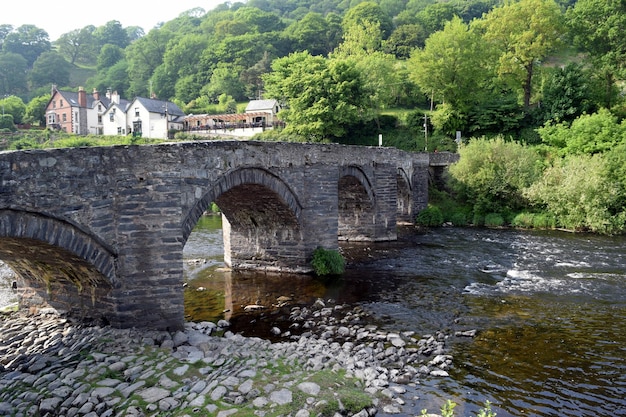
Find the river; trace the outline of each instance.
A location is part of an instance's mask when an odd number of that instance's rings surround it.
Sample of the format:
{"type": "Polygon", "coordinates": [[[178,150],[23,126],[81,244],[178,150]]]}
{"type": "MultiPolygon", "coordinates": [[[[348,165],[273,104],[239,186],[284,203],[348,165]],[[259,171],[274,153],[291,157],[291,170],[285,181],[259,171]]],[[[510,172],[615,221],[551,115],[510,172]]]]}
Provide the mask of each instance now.
{"type": "Polygon", "coordinates": [[[626,237],[611,237],[553,231],[546,232],[463,228],[439,228],[424,232],[403,229],[398,242],[345,244],[340,247],[350,262],[346,273],[340,278],[322,281],[309,276],[232,272],[224,267],[220,217],[208,216],[201,219],[185,246],[185,313],[188,320],[230,320],[234,332],[270,338],[271,327],[285,328],[289,323],[283,309],[275,307],[283,296],[292,304],[310,305],[317,298],[361,306],[370,313],[374,324],[392,331],[412,331],[422,335],[442,330],[447,334],[474,329],[478,331],[475,338],[450,337],[446,343],[454,359],[449,378],[430,379],[410,388],[403,413],[418,416],[423,408],[435,413],[447,398],[459,404],[455,410],[457,416],[476,415],[487,399],[499,417],[546,416],[626,416],[626,237]],[[262,305],[264,310],[247,312],[245,306],[262,305]]]}
{"type": "Polygon", "coordinates": [[[405,405],[406,414],[419,415],[423,407],[435,412],[447,398],[459,403],[455,410],[459,416],[476,415],[488,399],[499,417],[538,416],[626,416],[626,237],[611,237],[553,231],[526,231],[465,228],[441,228],[419,233],[410,231],[402,234],[398,242],[341,245],[351,263],[342,278],[324,282],[296,275],[236,274],[223,270],[220,217],[206,217],[200,222],[185,246],[188,284],[185,309],[189,319],[230,319],[234,330],[249,335],[269,337],[269,328],[286,322],[277,309],[269,308],[262,313],[244,312],[245,305],[258,304],[270,307],[280,295],[291,297],[294,303],[310,303],[318,297],[363,306],[381,328],[398,331],[414,331],[421,335],[441,330],[451,335],[458,330],[479,330],[475,338],[450,337],[448,343],[454,362],[450,378],[425,381],[408,394],[421,398],[405,405]]]}

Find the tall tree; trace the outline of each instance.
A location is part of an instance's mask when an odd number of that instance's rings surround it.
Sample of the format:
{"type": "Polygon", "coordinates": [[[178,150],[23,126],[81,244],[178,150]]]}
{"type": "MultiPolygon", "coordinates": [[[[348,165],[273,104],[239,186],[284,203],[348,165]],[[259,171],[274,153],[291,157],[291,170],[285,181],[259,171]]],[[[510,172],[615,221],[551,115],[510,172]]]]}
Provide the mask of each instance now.
{"type": "Polygon", "coordinates": [[[26,111],[24,117],[24,121],[30,123],[38,124],[40,126],[45,126],[46,123],[45,108],[51,97],[50,93],[45,95],[39,96],[32,99],[26,106],[26,111]]]}
{"type": "Polygon", "coordinates": [[[605,79],[605,105],[608,109],[612,106],[614,97],[613,90],[617,75],[626,69],[626,37],[623,32],[626,25],[626,1],[620,0],[579,0],[566,14],[570,30],[573,35],[575,45],[587,53],[595,67],[602,73],[605,79]]]}
{"type": "Polygon", "coordinates": [[[78,61],[84,63],[93,62],[97,54],[97,49],[96,40],[92,33],[96,30],[94,26],[87,26],[81,29],[76,29],[61,35],[55,42],[59,53],[72,64],[74,64],[78,61]]]}
{"type": "Polygon", "coordinates": [[[379,5],[371,1],[365,1],[349,9],[344,16],[342,23],[343,32],[356,25],[361,25],[365,22],[368,22],[372,24],[378,24],[381,31],[383,39],[389,37],[393,29],[393,24],[391,18],[383,11],[379,5]]]}
{"type": "Polygon", "coordinates": [[[21,55],[26,59],[28,67],[31,67],[35,61],[42,53],[51,50],[51,45],[47,32],[33,25],[22,25],[12,32],[6,35],[3,45],[3,51],[16,53],[21,55]]]}
{"type": "Polygon", "coordinates": [[[507,3],[493,9],[479,22],[479,26],[484,29],[484,39],[500,50],[500,56],[498,66],[498,75],[508,81],[514,86],[522,90],[524,108],[529,109],[532,95],[533,77],[539,62],[560,46],[559,42],[564,32],[563,16],[558,5],[552,0],[521,0],[517,2],[507,3]]]}
{"type": "Polygon", "coordinates": [[[33,65],[33,68],[30,74],[30,79],[32,86],[37,87],[53,84],[65,86],[69,85],[70,79],[71,64],[66,61],[57,51],[49,51],[40,55],[33,65]]]}
{"type": "Polygon", "coordinates": [[[26,75],[27,65],[27,61],[23,56],[16,53],[0,53],[0,95],[15,94],[22,94],[26,92],[28,88],[26,75]]]}
{"type": "Polygon", "coordinates": [[[455,17],[445,25],[444,29],[431,35],[426,41],[425,47],[420,50],[415,50],[410,60],[411,78],[422,90],[426,94],[434,97],[437,101],[451,105],[454,110],[463,112],[468,110],[472,102],[477,99],[478,95],[491,76],[488,70],[487,64],[489,57],[480,36],[459,18],[455,17]]]}
{"type": "Polygon", "coordinates": [[[330,140],[344,136],[349,125],[360,121],[363,109],[366,104],[366,94],[360,73],[351,59],[327,59],[320,56],[313,56],[306,52],[300,52],[275,60],[272,64],[273,72],[264,76],[266,96],[278,99],[286,107],[278,114],[287,124],[284,132],[300,135],[307,140],[316,141],[330,140]]]}
{"type": "Polygon", "coordinates": [[[101,45],[110,44],[118,46],[121,48],[125,48],[131,43],[127,31],[122,26],[120,22],[116,20],[108,21],[105,25],[96,28],[93,34],[97,40],[98,44],[101,45]]]}

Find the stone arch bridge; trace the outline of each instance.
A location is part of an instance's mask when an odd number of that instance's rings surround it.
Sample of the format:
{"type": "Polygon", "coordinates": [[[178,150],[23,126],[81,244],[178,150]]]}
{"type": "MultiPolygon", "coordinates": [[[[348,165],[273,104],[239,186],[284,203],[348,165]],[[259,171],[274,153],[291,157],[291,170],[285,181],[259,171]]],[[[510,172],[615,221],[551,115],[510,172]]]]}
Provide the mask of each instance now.
{"type": "Polygon", "coordinates": [[[409,153],[390,148],[266,142],[215,141],[152,145],[0,152],[0,258],[18,274],[22,308],[46,305],[105,320],[115,327],[142,327],[173,330],[184,325],[183,286],[183,248],[194,226],[213,201],[223,212],[224,261],[234,269],[310,272],[309,264],[315,248],[338,249],[338,240],[396,240],[396,223],[410,220],[427,204],[429,179],[433,169],[449,164],[450,154],[409,153]]]}

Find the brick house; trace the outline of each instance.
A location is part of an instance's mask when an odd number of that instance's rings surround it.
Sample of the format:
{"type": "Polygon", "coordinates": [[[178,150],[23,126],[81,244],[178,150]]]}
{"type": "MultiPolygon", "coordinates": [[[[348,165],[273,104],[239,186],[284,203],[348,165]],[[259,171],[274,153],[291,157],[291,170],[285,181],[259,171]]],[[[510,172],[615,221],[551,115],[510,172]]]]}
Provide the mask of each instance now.
{"type": "Polygon", "coordinates": [[[102,117],[110,103],[110,99],[106,97],[100,97],[100,94],[95,90],[89,96],[86,92],[83,87],[79,87],[78,92],[74,92],[58,90],[56,86],[52,86],[51,98],[46,106],[45,112],[46,118],[46,125],[48,129],[59,130],[80,135],[95,134],[103,134],[102,117]]]}

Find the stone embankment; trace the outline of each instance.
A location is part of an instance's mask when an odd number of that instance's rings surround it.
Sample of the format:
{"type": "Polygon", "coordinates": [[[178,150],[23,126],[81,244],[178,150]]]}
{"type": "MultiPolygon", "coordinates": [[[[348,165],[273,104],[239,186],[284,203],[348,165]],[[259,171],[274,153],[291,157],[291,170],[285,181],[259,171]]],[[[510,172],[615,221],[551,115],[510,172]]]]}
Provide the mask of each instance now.
{"type": "Polygon", "coordinates": [[[100,416],[183,416],[276,415],[300,417],[353,415],[363,417],[375,415],[379,409],[388,414],[401,413],[407,384],[417,384],[421,378],[445,377],[453,359],[445,353],[445,337],[442,333],[417,337],[412,333],[388,333],[364,323],[364,310],[338,305],[329,307],[320,300],[312,307],[291,307],[292,326],[303,331],[299,336],[292,335],[282,342],[272,342],[254,337],[243,337],[228,330],[228,321],[187,323],[184,330],[175,333],[113,328],[83,323],[48,310],[35,315],[13,313],[0,317],[0,415],[23,416],[100,416]]]}

